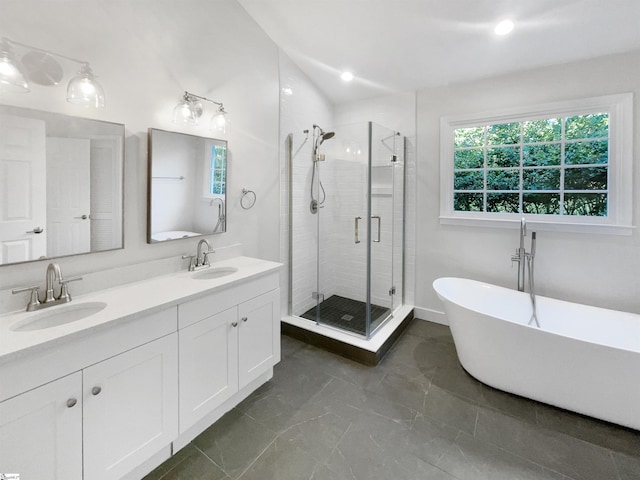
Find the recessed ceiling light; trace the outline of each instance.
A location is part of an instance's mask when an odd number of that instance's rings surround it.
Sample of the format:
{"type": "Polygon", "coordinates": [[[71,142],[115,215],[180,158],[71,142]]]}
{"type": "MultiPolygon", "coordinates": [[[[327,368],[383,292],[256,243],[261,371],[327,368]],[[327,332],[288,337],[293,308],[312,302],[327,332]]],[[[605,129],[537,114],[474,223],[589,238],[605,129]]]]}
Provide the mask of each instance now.
{"type": "Polygon", "coordinates": [[[346,71],[341,74],[341,79],[344,81],[349,82],[353,80],[354,76],[351,72],[346,71]]]}
{"type": "Polygon", "coordinates": [[[497,24],[494,29],[495,34],[501,36],[509,34],[513,30],[515,25],[513,21],[508,19],[505,19],[497,24]]]}

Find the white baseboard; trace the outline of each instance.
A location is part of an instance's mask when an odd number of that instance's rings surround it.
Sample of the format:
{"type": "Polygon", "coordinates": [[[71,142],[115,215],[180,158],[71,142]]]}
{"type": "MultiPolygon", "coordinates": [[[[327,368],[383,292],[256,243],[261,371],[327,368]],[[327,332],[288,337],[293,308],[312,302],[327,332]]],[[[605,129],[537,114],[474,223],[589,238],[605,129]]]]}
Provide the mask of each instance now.
{"type": "Polygon", "coordinates": [[[434,310],[426,308],[416,306],[414,309],[414,317],[421,320],[425,320],[444,325],[448,325],[448,322],[444,312],[434,310]]]}

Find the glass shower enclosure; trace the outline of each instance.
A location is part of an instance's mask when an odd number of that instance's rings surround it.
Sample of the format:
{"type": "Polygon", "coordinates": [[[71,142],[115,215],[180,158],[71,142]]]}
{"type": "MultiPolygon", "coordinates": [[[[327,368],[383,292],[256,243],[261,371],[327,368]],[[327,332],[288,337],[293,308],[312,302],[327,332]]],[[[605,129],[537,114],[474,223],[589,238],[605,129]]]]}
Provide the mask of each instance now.
{"type": "Polygon", "coordinates": [[[324,129],[316,125],[309,131],[288,135],[289,182],[289,314],[332,328],[369,339],[393,314],[394,310],[403,303],[404,280],[405,160],[405,138],[399,133],[369,122],[324,129]]]}

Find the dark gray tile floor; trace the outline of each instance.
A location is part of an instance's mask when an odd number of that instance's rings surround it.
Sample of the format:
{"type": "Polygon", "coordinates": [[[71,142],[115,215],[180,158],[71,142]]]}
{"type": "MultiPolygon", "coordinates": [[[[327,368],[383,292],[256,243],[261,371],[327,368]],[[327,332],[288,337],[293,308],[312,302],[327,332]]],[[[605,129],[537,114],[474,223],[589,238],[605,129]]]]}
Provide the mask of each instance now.
{"type": "Polygon", "coordinates": [[[275,368],[274,378],[203,433],[184,449],[147,476],[145,480],[261,479],[270,480],[640,480],[640,432],[619,427],[495,390],[476,381],[460,367],[448,327],[416,320],[377,367],[363,366],[287,337],[282,338],[283,361],[275,368]]]}

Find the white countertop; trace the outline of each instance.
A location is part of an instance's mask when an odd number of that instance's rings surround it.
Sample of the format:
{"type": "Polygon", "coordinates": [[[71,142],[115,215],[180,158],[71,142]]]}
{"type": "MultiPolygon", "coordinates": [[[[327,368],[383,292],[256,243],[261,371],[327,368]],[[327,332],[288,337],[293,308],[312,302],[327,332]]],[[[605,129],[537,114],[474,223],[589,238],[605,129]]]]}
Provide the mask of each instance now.
{"type": "Polygon", "coordinates": [[[71,339],[90,334],[98,329],[111,327],[116,322],[129,321],[211,293],[211,292],[238,284],[250,278],[267,274],[278,270],[283,264],[249,257],[240,256],[214,263],[212,267],[235,267],[239,270],[224,277],[209,279],[196,279],[192,277],[205,270],[194,272],[183,271],[124,285],[77,297],[73,296],[73,284],[70,285],[72,302],[32,312],[21,311],[0,315],[0,365],[41,348],[48,348],[71,339]],[[102,310],[86,318],[54,327],[29,331],[12,331],[11,326],[43,312],[54,312],[58,309],[90,302],[104,302],[107,306],[102,310]]]}

